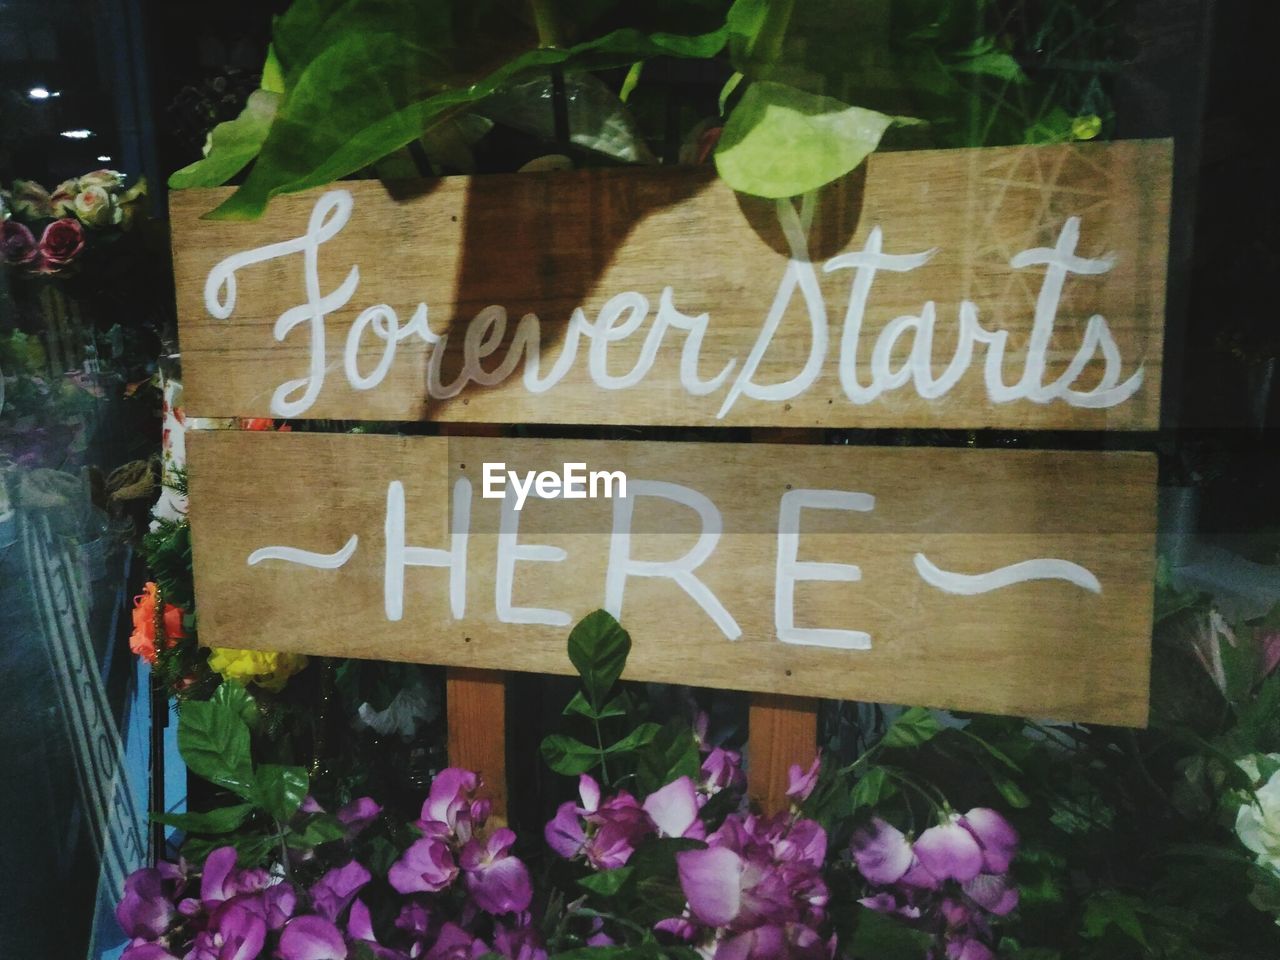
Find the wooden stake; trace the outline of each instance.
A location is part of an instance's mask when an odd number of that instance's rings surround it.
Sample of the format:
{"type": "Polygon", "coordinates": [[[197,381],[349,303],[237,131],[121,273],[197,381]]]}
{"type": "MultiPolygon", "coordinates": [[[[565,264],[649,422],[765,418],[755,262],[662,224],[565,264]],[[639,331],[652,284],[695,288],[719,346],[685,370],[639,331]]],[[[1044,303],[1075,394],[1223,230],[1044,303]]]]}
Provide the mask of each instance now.
{"type": "Polygon", "coordinates": [[[506,676],[503,672],[466,668],[449,668],[446,672],[446,684],[448,755],[450,765],[477,771],[485,781],[485,795],[492,801],[492,816],[495,822],[507,823],[506,741],[505,710],[506,676]]]}
{"type": "Polygon", "coordinates": [[[807,769],[817,751],[817,717],[819,701],[815,699],[774,694],[753,694],[749,714],[748,794],[750,798],[767,815],[784,810],[789,806],[786,794],[789,767],[796,763],[807,769]]]}

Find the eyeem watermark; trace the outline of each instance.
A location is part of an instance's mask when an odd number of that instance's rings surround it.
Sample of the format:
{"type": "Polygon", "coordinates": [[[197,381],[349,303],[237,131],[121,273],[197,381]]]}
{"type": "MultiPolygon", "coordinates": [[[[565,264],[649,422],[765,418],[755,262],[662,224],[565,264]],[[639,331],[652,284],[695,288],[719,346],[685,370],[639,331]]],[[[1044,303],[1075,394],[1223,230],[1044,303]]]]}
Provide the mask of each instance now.
{"type": "Polygon", "coordinates": [[[565,462],[560,473],[553,471],[527,471],[522,475],[513,470],[506,470],[506,462],[484,462],[483,467],[483,482],[482,497],[488,499],[505,499],[508,482],[515,493],[515,510],[520,511],[531,491],[542,499],[626,498],[627,494],[627,479],[624,471],[587,471],[585,462],[565,462]]]}

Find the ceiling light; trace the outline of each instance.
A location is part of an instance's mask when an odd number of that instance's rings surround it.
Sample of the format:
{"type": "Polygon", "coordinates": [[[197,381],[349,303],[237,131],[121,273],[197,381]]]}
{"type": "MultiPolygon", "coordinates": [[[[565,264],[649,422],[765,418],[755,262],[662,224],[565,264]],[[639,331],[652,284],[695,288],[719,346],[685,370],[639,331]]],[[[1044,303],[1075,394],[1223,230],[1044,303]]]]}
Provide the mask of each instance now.
{"type": "Polygon", "coordinates": [[[43,86],[37,86],[32,88],[28,92],[29,98],[35,100],[44,100],[56,95],[43,86]]]}
{"type": "Polygon", "coordinates": [[[93,132],[87,129],[74,129],[62,131],[60,135],[65,138],[77,140],[87,139],[93,136],[93,132]]]}
{"type": "Polygon", "coordinates": [[[109,162],[112,160],[111,156],[105,155],[101,155],[97,157],[97,162],[109,162]]]}

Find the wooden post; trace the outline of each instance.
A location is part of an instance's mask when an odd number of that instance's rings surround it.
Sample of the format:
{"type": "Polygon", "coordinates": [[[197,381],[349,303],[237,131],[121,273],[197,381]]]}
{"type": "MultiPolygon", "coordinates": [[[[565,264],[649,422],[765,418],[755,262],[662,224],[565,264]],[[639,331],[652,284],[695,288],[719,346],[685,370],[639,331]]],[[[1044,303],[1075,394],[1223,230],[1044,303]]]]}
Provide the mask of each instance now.
{"type": "Polygon", "coordinates": [[[450,668],[446,671],[447,751],[450,764],[478,772],[484,780],[484,794],[491,800],[494,822],[507,823],[506,741],[505,706],[506,676],[503,672],[466,668],[450,668]]]}
{"type": "MultiPolygon", "coordinates": [[[[789,767],[795,763],[807,768],[817,751],[817,699],[782,695],[757,693],[752,695],[749,710],[748,796],[767,816],[786,809],[788,805],[786,794],[789,767]]],[[[820,431],[797,428],[757,428],[752,431],[753,441],[769,443],[814,442],[821,439],[820,431]]]]}
{"type": "Polygon", "coordinates": [[[796,763],[807,769],[817,752],[817,718],[819,701],[815,698],[796,697],[776,694],[753,694],[750,702],[747,776],[749,797],[767,815],[785,810],[789,804],[786,795],[789,767],[796,763]]]}
{"type": "MultiPolygon", "coordinates": [[[[449,764],[478,772],[484,780],[484,793],[492,803],[492,823],[499,826],[507,824],[506,699],[506,674],[499,671],[452,667],[446,670],[447,748],[449,764]]],[[[497,424],[440,424],[441,435],[502,436],[502,426],[497,424]]]]}

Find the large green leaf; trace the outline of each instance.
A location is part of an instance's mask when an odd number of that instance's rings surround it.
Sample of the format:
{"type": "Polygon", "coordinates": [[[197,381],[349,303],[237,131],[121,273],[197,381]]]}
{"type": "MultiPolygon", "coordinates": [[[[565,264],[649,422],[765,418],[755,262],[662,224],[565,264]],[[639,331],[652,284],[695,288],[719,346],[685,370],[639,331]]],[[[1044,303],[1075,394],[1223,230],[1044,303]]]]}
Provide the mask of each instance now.
{"type": "Polygon", "coordinates": [[[238,828],[255,808],[253,804],[244,803],[217,808],[206,812],[196,812],[165,814],[153,814],[151,819],[156,822],[176,827],[185,831],[215,835],[228,833],[238,828]]]}
{"type": "Polygon", "coordinates": [[[573,629],[568,639],[568,656],[580,676],[589,701],[594,705],[600,705],[623,671],[632,644],[629,635],[612,615],[603,610],[598,610],[584,617],[573,629]]]}
{"type": "Polygon", "coordinates": [[[167,183],[171,189],[218,186],[225,183],[247,166],[259,152],[267,137],[281,100],[279,94],[260,89],[251,94],[246,105],[238,117],[217,125],[210,134],[209,149],[205,157],[171,174],[167,183]]]}
{"type": "Polygon", "coordinates": [[[599,749],[565,735],[556,734],[545,737],[541,744],[541,753],[545,761],[554,772],[567,776],[577,776],[590,770],[600,762],[601,753],[599,749]]]}
{"type": "Polygon", "coordinates": [[[186,702],[181,709],[177,739],[181,756],[192,772],[247,799],[254,799],[254,781],[250,750],[249,728],[231,705],[211,700],[186,702]]]}
{"type": "Polygon", "coordinates": [[[737,191],[768,198],[787,198],[815,190],[853,170],[875,149],[893,120],[886,115],[771,81],[759,81],[749,86],[727,120],[714,157],[721,177],[737,191]]]}
{"type": "MultiPolygon", "coordinates": [[[[711,57],[724,47],[728,32],[723,23],[708,32],[688,33],[625,26],[568,48],[542,48],[524,16],[525,5],[509,2],[408,4],[379,0],[302,0],[277,22],[274,40],[287,92],[247,180],[212,216],[222,218],[258,217],[272,196],[323,185],[371,165],[508,84],[559,65],[567,69],[599,69],[627,64],[654,56],[711,57]]],[[[658,17],[658,23],[680,24],[680,17],[658,17]]]]}
{"type": "Polygon", "coordinates": [[[942,731],[942,727],[930,711],[924,708],[914,707],[905,711],[894,721],[886,732],[882,742],[884,746],[896,748],[909,748],[918,746],[930,740],[942,731]]]}
{"type": "Polygon", "coordinates": [[[304,767],[269,764],[258,767],[255,774],[257,802],[275,819],[283,823],[291,819],[305,798],[309,788],[309,777],[304,767]]]}

